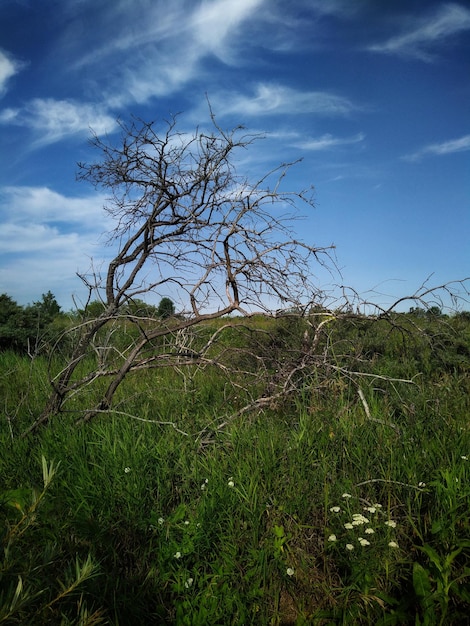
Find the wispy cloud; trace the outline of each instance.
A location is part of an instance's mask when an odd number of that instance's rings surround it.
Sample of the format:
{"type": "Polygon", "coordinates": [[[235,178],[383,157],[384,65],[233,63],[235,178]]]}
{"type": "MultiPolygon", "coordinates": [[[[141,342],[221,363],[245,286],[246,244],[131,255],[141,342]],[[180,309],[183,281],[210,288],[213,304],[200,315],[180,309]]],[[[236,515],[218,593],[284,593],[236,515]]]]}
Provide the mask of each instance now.
{"type": "Polygon", "coordinates": [[[345,138],[335,137],[330,134],[325,134],[320,137],[305,140],[294,144],[297,147],[311,151],[320,151],[329,150],[341,146],[359,143],[365,139],[365,136],[362,132],[352,137],[345,138]]]}
{"type": "Polygon", "coordinates": [[[7,89],[7,84],[9,80],[23,68],[25,64],[15,59],[10,55],[4,51],[0,49],[0,97],[4,94],[7,89]]]}
{"type": "Polygon", "coordinates": [[[342,18],[348,18],[354,16],[363,9],[363,2],[360,0],[356,0],[355,2],[351,2],[351,0],[329,0],[325,2],[325,0],[306,0],[305,3],[306,8],[310,9],[314,8],[319,14],[332,15],[342,18]]]}
{"type": "Polygon", "coordinates": [[[248,18],[253,19],[259,7],[264,4],[265,0],[218,0],[211,2],[203,2],[195,11],[191,20],[190,31],[194,33],[194,38],[197,46],[203,54],[211,52],[222,58],[227,56],[226,46],[231,42],[238,29],[248,18]]]}
{"type": "Polygon", "coordinates": [[[393,37],[381,44],[371,45],[369,51],[415,58],[427,62],[435,60],[434,48],[439,45],[462,32],[470,29],[470,10],[455,3],[449,3],[441,6],[435,14],[420,20],[416,26],[399,35],[393,37]]]}
{"type": "Polygon", "coordinates": [[[424,156],[433,155],[437,156],[446,155],[453,153],[466,151],[470,150],[470,134],[457,139],[451,140],[444,142],[431,144],[426,146],[414,153],[404,156],[403,159],[408,161],[415,162],[421,160],[424,156]]]}
{"type": "Polygon", "coordinates": [[[42,99],[38,98],[32,100],[22,108],[14,109],[5,109],[0,114],[0,124],[13,124],[29,128],[36,132],[37,138],[33,145],[35,147],[51,144],[71,135],[78,135],[89,134],[91,128],[98,135],[115,130],[117,126],[116,120],[102,106],[88,103],[81,103],[68,100],[42,99]]]}
{"type": "Polygon", "coordinates": [[[101,91],[105,93],[107,102],[114,107],[123,107],[133,102],[145,103],[153,97],[172,94],[188,83],[204,74],[203,60],[212,54],[227,63],[235,63],[238,50],[243,50],[247,24],[259,18],[258,10],[267,0],[214,0],[195,3],[186,0],[156,1],[152,3],[142,0],[136,0],[132,3],[122,2],[116,7],[108,4],[105,9],[99,9],[91,29],[90,46],[86,54],[82,53],[80,42],[80,28],[72,22],[62,43],[65,53],[71,57],[72,67],[77,71],[88,68],[103,75],[100,84],[101,91]],[[103,31],[107,36],[101,37],[103,31]]]}
{"type": "Polygon", "coordinates": [[[304,113],[308,113],[329,116],[344,116],[359,108],[348,99],[331,93],[319,91],[300,91],[278,84],[271,84],[262,83],[256,86],[254,95],[244,95],[232,92],[220,93],[211,99],[215,110],[223,115],[232,114],[244,116],[257,116],[287,114],[291,115],[304,113]]]}

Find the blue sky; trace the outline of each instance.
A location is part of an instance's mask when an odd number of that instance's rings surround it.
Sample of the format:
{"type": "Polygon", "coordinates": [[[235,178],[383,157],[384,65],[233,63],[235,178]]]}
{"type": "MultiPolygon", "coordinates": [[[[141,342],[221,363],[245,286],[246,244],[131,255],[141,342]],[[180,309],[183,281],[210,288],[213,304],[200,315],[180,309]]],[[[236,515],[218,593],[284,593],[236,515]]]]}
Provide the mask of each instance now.
{"type": "Polygon", "coordinates": [[[314,185],[316,208],[298,224],[299,238],[322,247],[334,243],[342,277],[319,276],[319,281],[348,284],[365,296],[386,304],[390,298],[415,291],[431,274],[430,285],[470,276],[470,10],[468,3],[425,0],[60,0],[0,0],[0,290],[24,305],[51,289],[64,309],[72,308],[72,297],[82,299],[85,293],[75,273],[106,262],[112,251],[104,246],[101,234],[111,227],[102,209],[105,195],[76,180],[77,162],[95,159],[88,143],[91,127],[96,134],[119,138],[117,119],[128,120],[131,115],[157,121],[179,112],[182,131],[208,122],[206,93],[222,128],[243,124],[249,131],[268,133],[265,139],[255,144],[239,167],[250,173],[266,171],[281,162],[303,158],[289,174],[287,185],[295,191],[314,185]]]}

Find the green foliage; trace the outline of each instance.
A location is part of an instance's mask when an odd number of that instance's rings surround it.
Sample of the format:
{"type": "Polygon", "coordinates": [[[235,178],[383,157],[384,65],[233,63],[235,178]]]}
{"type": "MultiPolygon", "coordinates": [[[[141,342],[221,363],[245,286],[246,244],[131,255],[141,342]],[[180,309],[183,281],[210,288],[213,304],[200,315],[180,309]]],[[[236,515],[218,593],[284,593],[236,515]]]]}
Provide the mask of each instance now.
{"type": "MultiPolygon", "coordinates": [[[[53,374],[59,365],[40,356],[33,362],[14,353],[0,353],[0,388],[6,413],[0,422],[1,513],[5,520],[1,537],[4,547],[0,584],[3,623],[45,624],[251,624],[432,624],[465,623],[470,601],[469,555],[470,371],[466,351],[470,346],[469,323],[466,317],[417,319],[407,315],[392,320],[332,320],[318,347],[320,355],[326,344],[334,350],[335,365],[365,374],[355,379],[333,370],[324,378],[318,370],[299,373],[298,392],[290,402],[227,420],[227,411],[235,411],[251,398],[250,375],[258,367],[273,367],[282,350],[301,351],[306,321],[288,317],[236,321],[240,328],[224,327],[227,319],[199,329],[191,339],[194,350],[216,329],[220,330],[214,350],[226,355],[226,364],[237,358],[246,368],[234,391],[222,369],[158,369],[135,372],[118,392],[115,411],[103,414],[86,427],[74,428],[66,413],[36,435],[20,439],[19,434],[41,408],[49,369],[53,374]],[[37,456],[57,460],[57,464],[44,463],[42,485],[37,475],[37,456]],[[386,374],[413,378],[413,384],[381,378],[386,374]],[[246,347],[257,350],[262,359],[248,362],[246,347]],[[362,515],[369,521],[348,527],[362,515]]],[[[80,413],[98,392],[90,383],[87,398],[74,398],[68,407],[80,413]]],[[[134,326],[114,332],[113,342],[119,334],[134,331],[134,326]]]]}
{"type": "Polygon", "coordinates": [[[57,322],[60,318],[60,308],[53,294],[50,291],[42,295],[42,300],[25,307],[21,307],[6,294],[0,295],[0,350],[14,350],[18,352],[27,352],[31,355],[47,351],[58,336],[63,327],[57,329],[57,322]]]}
{"type": "Polygon", "coordinates": [[[167,297],[163,297],[160,301],[157,311],[157,315],[163,319],[171,317],[175,314],[175,307],[173,301],[167,297]]]}
{"type": "Polygon", "coordinates": [[[74,602],[69,600],[85,582],[97,574],[97,570],[89,555],[82,561],[77,557],[68,556],[68,561],[60,562],[59,552],[48,536],[48,530],[40,515],[46,494],[57,472],[59,464],[49,463],[41,456],[43,484],[42,488],[26,488],[12,489],[0,492],[0,508],[4,515],[0,539],[2,554],[0,565],[0,624],[33,624],[58,623],[59,618],[61,624],[102,624],[101,611],[89,612],[81,596],[77,609],[74,602]],[[41,545],[35,545],[35,537],[43,524],[46,541],[41,545]],[[66,569],[56,581],[52,577],[60,571],[60,564],[66,569]]]}

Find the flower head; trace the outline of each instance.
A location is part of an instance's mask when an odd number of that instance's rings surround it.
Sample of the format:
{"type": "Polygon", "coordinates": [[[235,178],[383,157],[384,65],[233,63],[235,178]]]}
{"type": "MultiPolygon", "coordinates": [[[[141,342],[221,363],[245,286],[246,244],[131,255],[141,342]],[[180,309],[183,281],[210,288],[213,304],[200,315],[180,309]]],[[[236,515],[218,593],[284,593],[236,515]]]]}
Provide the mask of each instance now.
{"type": "Polygon", "coordinates": [[[368,527],[364,530],[365,534],[374,534],[375,532],[373,528],[369,527],[368,527]]]}
{"type": "Polygon", "coordinates": [[[182,555],[181,552],[177,551],[174,555],[174,558],[179,559],[183,556],[182,555]]]}
{"type": "Polygon", "coordinates": [[[345,547],[348,551],[352,551],[354,550],[354,546],[351,544],[349,543],[345,545],[345,547]]]}
{"type": "Polygon", "coordinates": [[[190,588],[192,585],[194,581],[193,578],[188,578],[186,582],[184,584],[185,588],[190,588]]]}
{"type": "Polygon", "coordinates": [[[338,506],[334,506],[330,508],[330,512],[332,512],[337,513],[341,511],[341,508],[338,506]]]}
{"type": "Polygon", "coordinates": [[[330,534],[328,538],[328,541],[331,542],[336,542],[337,540],[337,538],[335,534],[330,534]]]}
{"type": "Polygon", "coordinates": [[[295,572],[294,569],[293,569],[289,567],[289,568],[286,569],[286,574],[290,577],[292,577],[293,576],[295,572]]]}
{"type": "Polygon", "coordinates": [[[396,528],[397,523],[393,520],[388,520],[384,522],[385,525],[392,528],[396,528]]]}
{"type": "Polygon", "coordinates": [[[353,514],[352,518],[352,523],[354,526],[361,525],[367,523],[369,523],[369,519],[364,516],[361,514],[353,514]]]}
{"type": "Polygon", "coordinates": [[[360,537],[357,539],[361,546],[366,546],[370,545],[370,543],[367,539],[360,537]]]}
{"type": "Polygon", "coordinates": [[[235,484],[232,477],[230,477],[228,481],[228,486],[229,488],[233,488],[235,484]]]}
{"type": "Polygon", "coordinates": [[[131,472],[131,468],[130,467],[126,467],[125,466],[124,471],[126,474],[131,472]]]}
{"type": "Polygon", "coordinates": [[[342,498],[347,499],[352,498],[352,495],[348,493],[343,493],[342,496],[342,498]]]}
{"type": "Polygon", "coordinates": [[[390,541],[388,544],[389,547],[393,548],[397,548],[399,547],[397,543],[394,541],[390,541]]]}

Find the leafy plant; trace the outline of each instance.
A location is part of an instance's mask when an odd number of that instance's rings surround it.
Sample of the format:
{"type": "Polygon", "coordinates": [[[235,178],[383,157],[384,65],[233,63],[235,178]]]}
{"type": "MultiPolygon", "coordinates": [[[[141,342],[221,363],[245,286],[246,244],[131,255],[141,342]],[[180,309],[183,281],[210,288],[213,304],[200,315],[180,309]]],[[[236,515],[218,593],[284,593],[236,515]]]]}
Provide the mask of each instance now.
{"type": "MultiPolygon", "coordinates": [[[[52,563],[54,551],[52,546],[39,547],[28,541],[28,536],[39,523],[38,517],[45,497],[61,463],[47,462],[44,456],[41,456],[43,485],[42,489],[24,488],[9,490],[0,493],[0,506],[6,512],[1,541],[3,555],[0,564],[0,623],[9,624],[15,623],[28,624],[46,623],[52,620],[57,607],[62,605],[65,599],[76,592],[77,588],[98,573],[89,554],[83,563],[76,557],[73,568],[68,568],[62,581],[58,580],[59,590],[55,591],[45,584],[48,577],[48,570],[52,563]]],[[[102,622],[100,610],[89,613],[82,597],[78,606],[78,621],[74,622],[91,626],[102,622]]]]}

